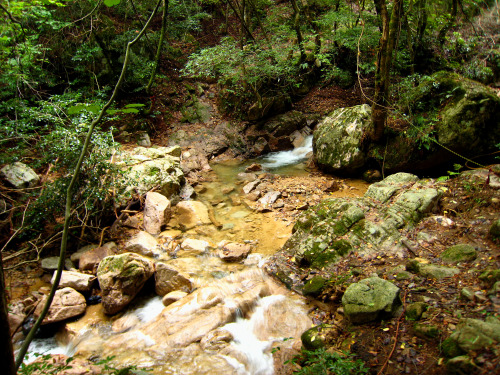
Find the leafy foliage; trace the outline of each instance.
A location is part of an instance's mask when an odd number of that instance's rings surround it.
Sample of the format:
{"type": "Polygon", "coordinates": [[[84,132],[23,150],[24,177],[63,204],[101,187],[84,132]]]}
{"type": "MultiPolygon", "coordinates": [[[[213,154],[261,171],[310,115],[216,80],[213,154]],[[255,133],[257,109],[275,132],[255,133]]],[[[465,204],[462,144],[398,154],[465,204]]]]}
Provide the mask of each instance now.
{"type": "Polygon", "coordinates": [[[300,358],[295,358],[294,361],[299,361],[303,368],[294,373],[298,375],[326,375],[330,374],[341,375],[351,375],[364,374],[368,373],[368,368],[366,368],[362,361],[358,359],[354,359],[354,355],[348,354],[341,355],[334,352],[330,352],[323,348],[312,351],[303,349],[302,354],[300,358]]]}

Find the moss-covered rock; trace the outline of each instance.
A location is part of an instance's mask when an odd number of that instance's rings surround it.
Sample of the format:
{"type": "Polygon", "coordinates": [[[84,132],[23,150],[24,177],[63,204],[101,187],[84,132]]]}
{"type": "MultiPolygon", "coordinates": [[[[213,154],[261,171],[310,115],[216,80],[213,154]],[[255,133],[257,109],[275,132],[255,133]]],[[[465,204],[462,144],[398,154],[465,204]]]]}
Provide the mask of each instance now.
{"type": "Polygon", "coordinates": [[[499,219],[495,221],[494,221],[489,230],[489,232],[490,236],[496,239],[496,238],[500,238],[500,219],[499,219]]]}
{"type": "Polygon", "coordinates": [[[437,326],[431,324],[421,323],[415,323],[414,328],[415,335],[421,338],[435,338],[439,336],[440,332],[440,331],[437,326]]]}
{"type": "Polygon", "coordinates": [[[393,317],[396,313],[401,305],[400,294],[400,289],[389,281],[376,277],[371,277],[350,285],[346,290],[342,298],[342,302],[345,313],[352,323],[359,324],[381,319],[385,319],[393,317]]]}
{"type": "Polygon", "coordinates": [[[307,281],[302,290],[303,295],[305,296],[309,296],[316,297],[320,295],[325,285],[326,281],[322,276],[317,275],[308,281],[307,281]]]}
{"type": "Polygon", "coordinates": [[[321,324],[305,331],[301,336],[302,345],[308,350],[314,350],[324,348],[334,337],[337,332],[334,326],[327,324],[321,324]]]}
{"type": "Polygon", "coordinates": [[[332,172],[348,174],[358,173],[365,164],[366,160],[366,156],[361,146],[363,135],[368,131],[371,126],[371,109],[367,104],[357,106],[337,109],[324,119],[317,127],[314,133],[313,144],[314,155],[317,163],[320,167],[332,172]]]}
{"type": "Polygon", "coordinates": [[[407,319],[416,321],[421,319],[423,313],[427,310],[428,306],[426,303],[422,302],[416,302],[407,306],[406,310],[405,315],[407,319]]]}
{"type": "Polygon", "coordinates": [[[477,258],[477,252],[473,246],[466,244],[457,244],[446,249],[440,256],[443,261],[449,263],[456,263],[464,261],[471,261],[477,258]]]}

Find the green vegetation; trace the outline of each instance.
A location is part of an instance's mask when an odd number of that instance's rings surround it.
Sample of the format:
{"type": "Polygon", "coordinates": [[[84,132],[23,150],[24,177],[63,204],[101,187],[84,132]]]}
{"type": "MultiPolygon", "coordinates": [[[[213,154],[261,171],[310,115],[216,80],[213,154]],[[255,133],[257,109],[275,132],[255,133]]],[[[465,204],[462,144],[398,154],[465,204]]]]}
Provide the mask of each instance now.
{"type": "Polygon", "coordinates": [[[311,351],[303,349],[301,357],[295,357],[293,361],[295,363],[300,363],[302,367],[300,370],[295,372],[295,374],[302,375],[326,375],[330,374],[343,375],[349,375],[364,374],[368,373],[368,370],[360,359],[355,359],[354,355],[350,354],[344,354],[342,355],[322,348],[311,351]]]}

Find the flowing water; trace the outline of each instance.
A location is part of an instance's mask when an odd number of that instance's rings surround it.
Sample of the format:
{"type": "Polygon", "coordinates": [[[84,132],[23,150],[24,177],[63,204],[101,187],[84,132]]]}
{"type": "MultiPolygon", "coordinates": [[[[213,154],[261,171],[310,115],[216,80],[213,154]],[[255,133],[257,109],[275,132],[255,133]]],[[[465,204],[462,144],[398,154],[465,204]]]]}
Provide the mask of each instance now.
{"type": "Polygon", "coordinates": [[[291,233],[291,223],[276,220],[271,214],[256,213],[239,202],[239,188],[229,192],[223,190],[237,183],[236,175],[253,162],[261,164],[265,172],[298,176],[308,176],[303,164],[308,153],[312,151],[312,137],[307,137],[303,146],[290,151],[269,154],[259,159],[242,163],[232,162],[212,166],[218,179],[203,184],[207,190],[197,198],[213,207],[223,227],[219,230],[212,226],[193,229],[182,234],[186,238],[203,238],[214,244],[223,239],[253,244],[254,250],[244,263],[225,263],[214,255],[172,259],[166,261],[191,277],[197,290],[165,308],[159,296],[143,296],[136,299],[126,312],[110,317],[104,314],[100,305],[89,306],[84,317],[69,323],[54,337],[47,339],[36,339],[30,347],[30,353],[44,353],[72,355],[87,358],[114,356],[113,364],[118,367],[132,365],[153,369],[153,374],[235,374],[270,375],[274,373],[273,347],[291,347],[311,324],[306,305],[302,299],[273,282],[260,268],[266,257],[279,250],[291,233]]]}

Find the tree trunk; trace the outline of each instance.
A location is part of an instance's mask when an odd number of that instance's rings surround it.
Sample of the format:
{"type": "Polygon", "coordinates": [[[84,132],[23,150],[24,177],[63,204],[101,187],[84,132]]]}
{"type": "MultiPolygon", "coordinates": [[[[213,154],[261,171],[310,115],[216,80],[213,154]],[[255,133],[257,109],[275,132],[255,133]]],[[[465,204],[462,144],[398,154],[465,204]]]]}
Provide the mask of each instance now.
{"type": "Polygon", "coordinates": [[[381,18],[381,23],[382,34],[379,43],[379,49],[377,55],[377,68],[375,76],[375,87],[374,102],[372,106],[372,120],[374,128],[372,135],[372,140],[378,142],[383,138],[388,111],[388,101],[389,93],[390,73],[392,61],[392,57],[398,32],[401,10],[402,0],[395,0],[393,4],[392,15],[389,17],[385,0],[374,0],[376,8],[381,18]]]}
{"type": "Polygon", "coordinates": [[[439,44],[442,46],[444,44],[446,37],[446,35],[449,30],[454,24],[456,19],[458,7],[458,0],[452,0],[450,15],[449,16],[448,21],[442,28],[439,32],[438,37],[439,44]]]}
{"type": "Polygon", "coordinates": [[[2,256],[0,252],[0,361],[4,369],[2,373],[6,375],[15,375],[16,373],[12,343],[10,333],[10,329],[8,321],[8,317],[5,286],[3,268],[2,256]]]}
{"type": "Polygon", "coordinates": [[[295,33],[296,31],[297,40],[300,53],[300,63],[304,62],[306,60],[306,56],[303,43],[303,39],[302,34],[300,28],[300,11],[297,3],[296,0],[290,0],[294,11],[294,22],[293,22],[295,33]]]}

